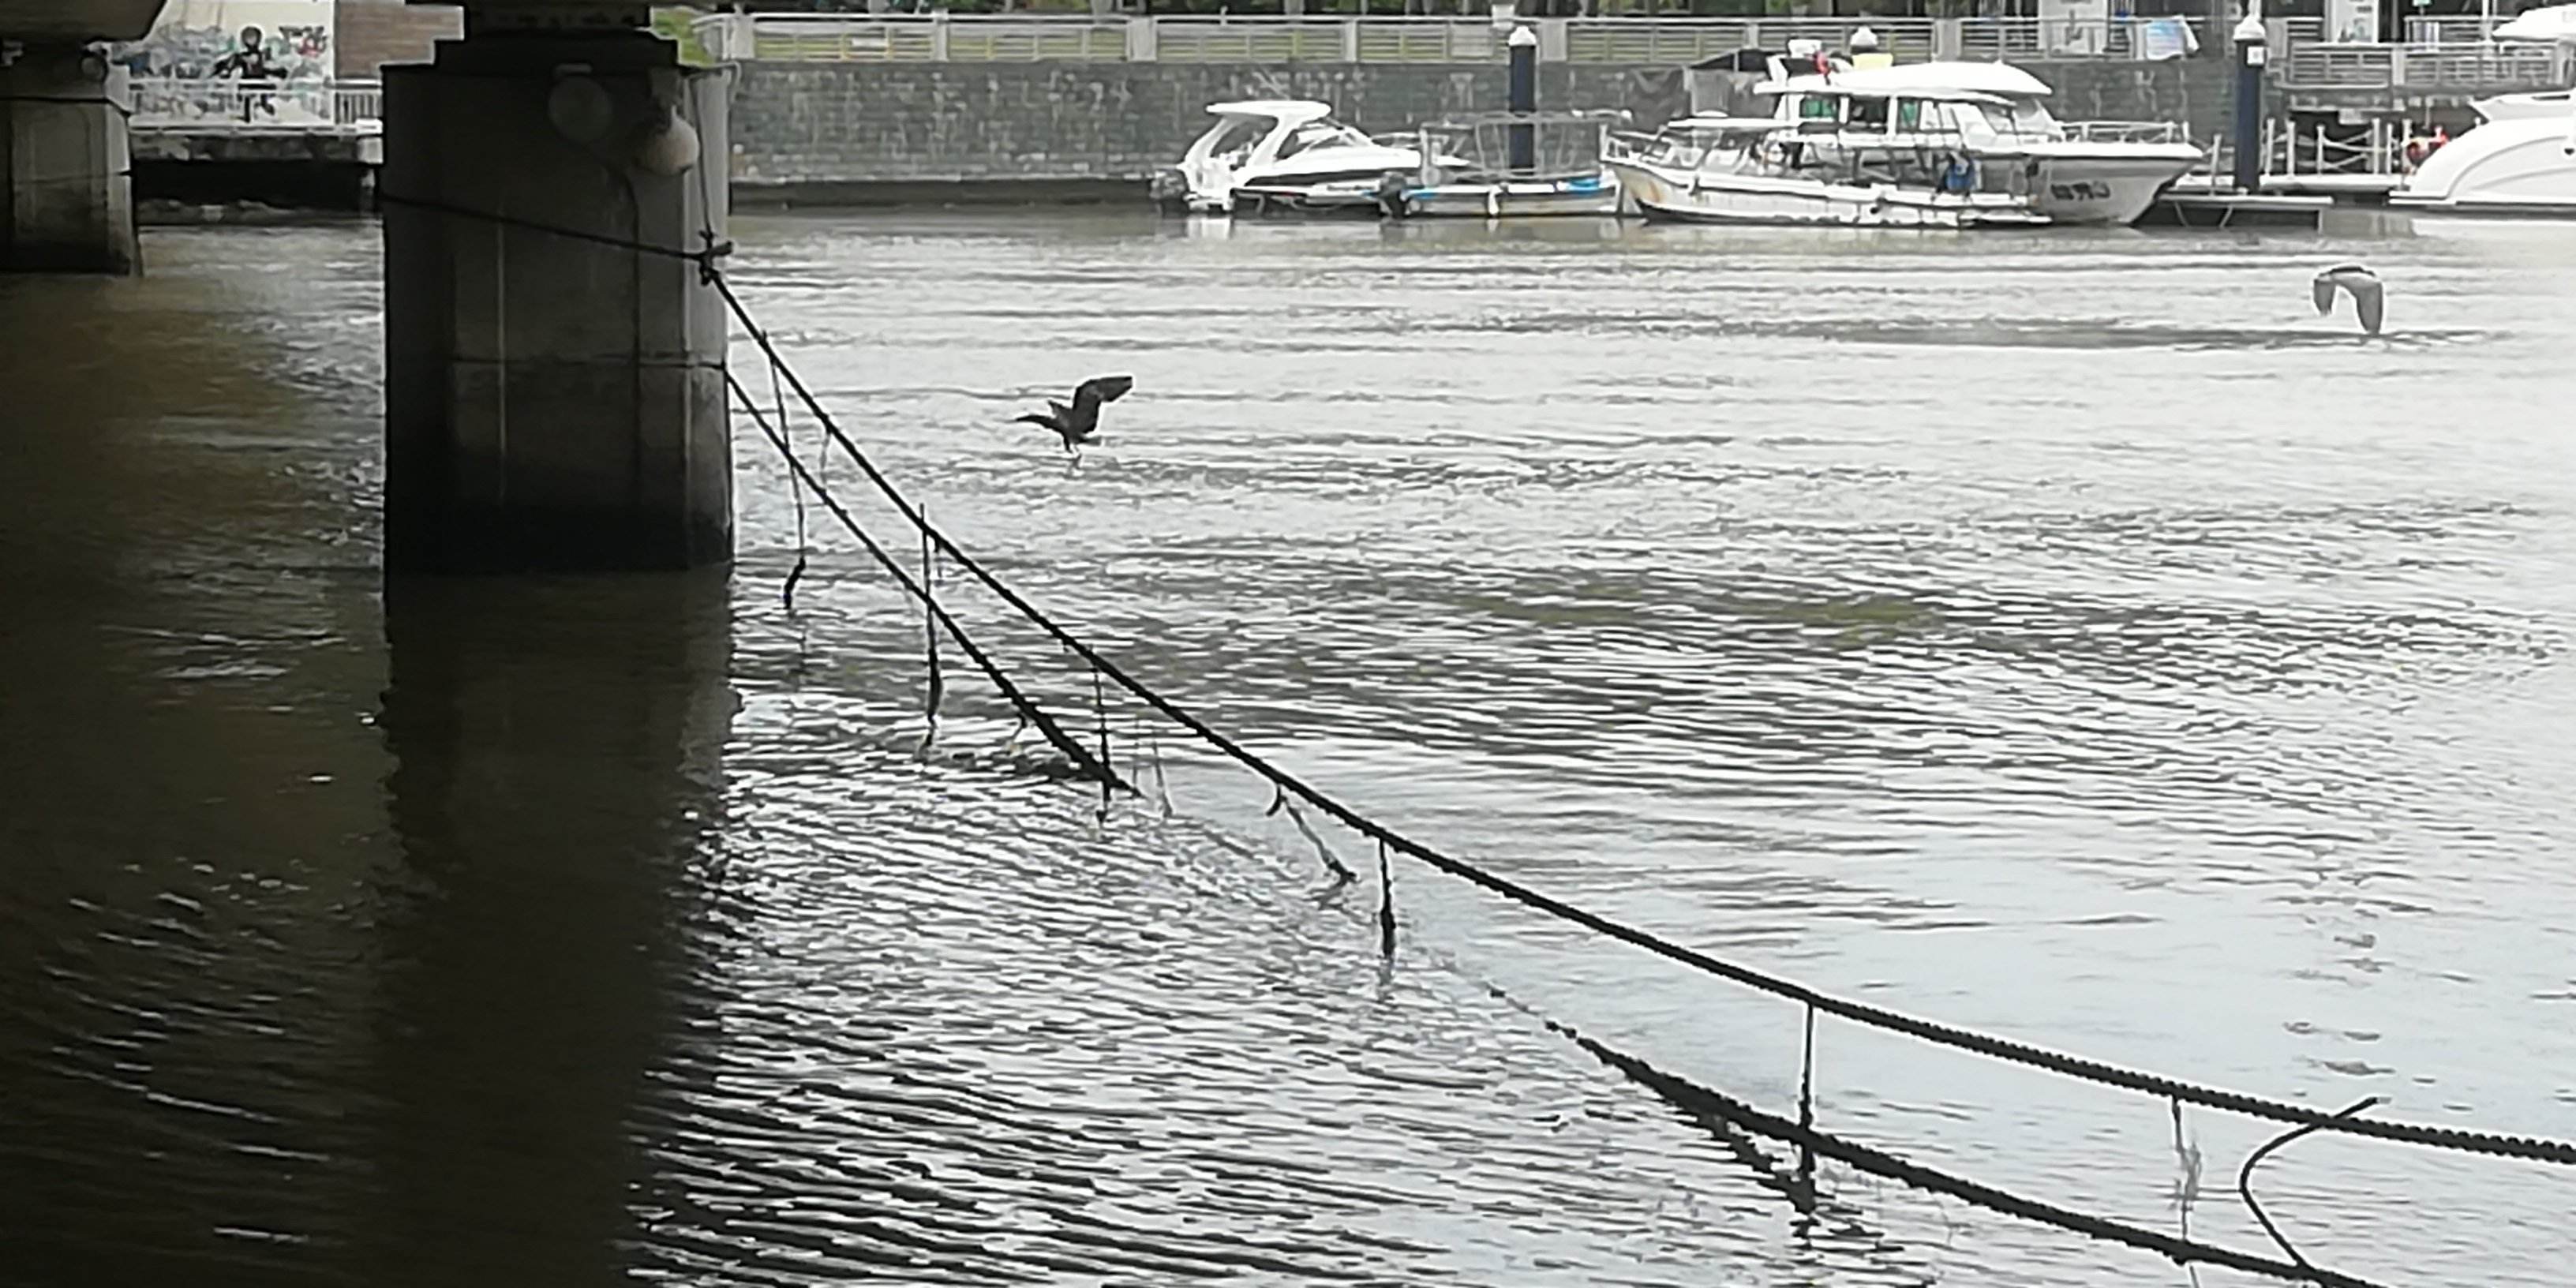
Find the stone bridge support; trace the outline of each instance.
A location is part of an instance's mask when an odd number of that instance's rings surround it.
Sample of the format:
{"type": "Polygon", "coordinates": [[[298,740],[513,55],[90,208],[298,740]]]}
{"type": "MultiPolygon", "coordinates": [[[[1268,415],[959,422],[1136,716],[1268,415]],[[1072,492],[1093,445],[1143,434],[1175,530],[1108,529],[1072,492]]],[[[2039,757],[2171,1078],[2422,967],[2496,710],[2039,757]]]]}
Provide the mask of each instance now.
{"type": "Polygon", "coordinates": [[[643,5],[488,3],[468,5],[465,37],[440,43],[433,63],[384,69],[384,161],[378,191],[385,245],[387,458],[386,565],[389,574],[670,569],[728,562],[732,543],[731,471],[725,364],[729,327],[724,303],[697,263],[631,245],[692,252],[727,235],[727,71],[680,67],[676,46],[649,33],[643,5]]]}
{"type": "Polygon", "coordinates": [[[131,274],[140,267],[131,185],[127,120],[132,105],[124,69],[112,67],[97,48],[70,40],[25,43],[0,69],[0,271],[59,271],[131,274]]]}

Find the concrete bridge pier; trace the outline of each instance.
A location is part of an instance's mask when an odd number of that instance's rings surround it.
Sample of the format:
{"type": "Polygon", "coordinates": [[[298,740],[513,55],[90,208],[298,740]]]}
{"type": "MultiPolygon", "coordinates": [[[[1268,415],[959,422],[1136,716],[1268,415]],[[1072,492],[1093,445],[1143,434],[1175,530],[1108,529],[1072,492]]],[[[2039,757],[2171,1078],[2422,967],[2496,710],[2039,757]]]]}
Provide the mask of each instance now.
{"type": "Polygon", "coordinates": [[[679,66],[676,46],[649,33],[644,6],[489,3],[468,8],[465,38],[440,43],[434,62],[384,71],[384,159],[378,191],[385,247],[387,454],[385,557],[388,574],[675,569],[730,561],[733,523],[725,362],[729,327],[724,303],[697,263],[616,242],[693,252],[727,231],[727,72],[679,66]]]}
{"type": "Polygon", "coordinates": [[[130,274],[139,271],[140,260],[131,187],[127,118],[132,106],[126,73],[85,42],[27,42],[0,70],[0,271],[55,271],[130,274]]]}

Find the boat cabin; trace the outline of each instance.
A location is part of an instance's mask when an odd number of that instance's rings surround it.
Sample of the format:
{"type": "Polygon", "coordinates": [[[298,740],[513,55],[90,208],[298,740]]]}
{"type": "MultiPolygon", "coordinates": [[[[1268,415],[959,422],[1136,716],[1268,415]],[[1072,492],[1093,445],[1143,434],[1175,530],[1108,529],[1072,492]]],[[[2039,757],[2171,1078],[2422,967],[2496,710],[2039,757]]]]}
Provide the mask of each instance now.
{"type": "Polygon", "coordinates": [[[1936,134],[1982,147],[2064,139],[2069,131],[2048,110],[2043,100],[2052,93],[2048,85],[2022,69],[2003,63],[1927,62],[1839,72],[1832,75],[1780,75],[1753,87],[1753,93],[1776,97],[1775,117],[1808,132],[1851,132],[1865,134],[1936,134]]]}
{"type": "Polygon", "coordinates": [[[1232,173],[1270,165],[1320,147],[1368,147],[1373,142],[1365,133],[1334,118],[1329,104],[1310,100],[1248,100],[1213,104],[1205,110],[1219,119],[1192,144],[1182,160],[1185,169],[1212,164],[1232,173]]]}

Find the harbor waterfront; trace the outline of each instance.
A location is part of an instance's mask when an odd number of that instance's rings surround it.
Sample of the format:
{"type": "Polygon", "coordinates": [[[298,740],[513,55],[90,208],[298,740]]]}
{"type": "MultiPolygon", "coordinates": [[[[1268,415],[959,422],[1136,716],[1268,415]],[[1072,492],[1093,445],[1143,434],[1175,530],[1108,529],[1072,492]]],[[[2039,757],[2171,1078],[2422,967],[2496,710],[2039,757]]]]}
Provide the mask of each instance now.
{"type": "MultiPolygon", "coordinates": [[[[2325,1108],[2384,1094],[2390,1119],[2576,1137],[2568,853],[2576,841],[2576,498],[2563,410],[2576,395],[2576,226],[2426,221],[2404,240],[2070,229],[1992,237],[1549,220],[1274,225],[1156,217],[1144,210],[739,217],[726,273],[841,422],[973,552],[1143,674],[1306,777],[1456,854],[1673,939],[1909,1013],[2325,1108]],[[1109,371],[1135,375],[1078,469],[1019,413],[1109,371]],[[2388,283],[2386,335],[2313,313],[2309,277],[2356,257],[2388,283]]],[[[1802,1218],[1719,1140],[1487,991],[1778,1112],[1797,1102],[1798,1009],[1580,937],[1411,865],[1397,866],[1398,953],[1376,959],[1373,883],[1330,898],[1313,852],[1252,782],[1163,741],[1176,811],[919,761],[921,614],[790,493],[749,418],[736,416],[738,559],[730,575],[383,583],[380,230],[338,227],[150,230],[140,279],[0,278],[9,432],[1,433],[0,886],[0,1283],[388,1283],[1314,1282],[2122,1287],[2181,1273],[2148,1257],[1825,1168],[1826,1211],[1802,1218]],[[801,543],[816,548],[791,611],[779,595],[801,543]]],[[[1984,1181],[2169,1230],[2189,1189],[2169,1106],[1827,1022],[1815,1050],[1820,1124],[1984,1181]]],[[[2308,1259],[2390,1283],[2558,1288],[2568,1170],[2318,1136],[2266,1162],[2259,1192],[2308,1259]]],[[[2229,1185],[2273,1127],[2191,1110],[2195,1237],[2268,1248],[2229,1185]]],[[[1088,678],[953,575],[941,594],[1054,708],[1087,710],[1088,678]]],[[[954,668],[942,746],[999,747],[1008,711],[954,668]]],[[[759,351],[737,330],[728,365],[765,396],[759,351]]]]}
{"type": "Polygon", "coordinates": [[[1389,15],[1102,1],[1038,13],[692,11],[617,0],[0,0],[0,1082],[0,1288],[165,1285],[1431,1284],[1923,1288],[1939,1285],[2559,1288],[2576,1196],[2576,589],[2575,385],[2576,4],[2286,0],[2278,14],[2189,0],[1719,14],[1566,2],[1389,15]]]}
{"type": "MultiPolygon", "coordinates": [[[[2121,126],[2123,143],[2165,138],[2201,149],[2207,161],[2153,204],[2151,222],[2215,226],[2289,224],[2315,230],[2336,206],[2382,204],[2436,148],[2443,158],[2396,206],[2444,212],[2576,210],[2576,164],[2534,190],[2529,159],[2551,148],[2559,131],[2525,116],[2563,117],[2576,54],[2541,10],[2469,32],[2446,19],[2409,20],[2405,42],[2320,41],[2308,18],[2267,19],[2251,28],[2200,16],[2114,19],[1690,18],[954,15],[706,15],[671,9],[661,21],[697,58],[729,63],[733,122],[725,157],[736,203],[751,207],[1131,201],[1177,161],[1216,102],[1321,101],[1344,122],[1380,139],[1493,114],[1509,106],[1506,46],[1528,39],[1537,111],[1617,114],[1628,131],[1648,133],[1691,115],[1741,114],[1745,81],[1720,69],[1807,45],[1843,56],[1865,40],[1898,65],[2005,66],[2043,88],[2058,120],[2121,126]],[[2248,29],[2260,50],[2258,111],[2237,111],[2248,29]],[[2236,173],[2236,154],[2260,155],[2252,178],[2236,173]],[[2466,149],[2439,144],[2480,128],[2466,149]]],[[[379,163],[377,66],[342,55],[343,79],[298,83],[280,96],[308,126],[239,122],[250,99],[218,83],[136,77],[134,173],[141,217],[152,222],[268,219],[294,208],[366,209],[379,163]]],[[[432,6],[399,38],[373,32],[364,59],[426,57],[439,30],[432,6]]],[[[2070,200],[2126,208],[2133,199],[2110,194],[2144,174],[2051,185],[2070,200]]],[[[1591,192],[1534,188],[1532,207],[1587,208],[1591,192]]],[[[1477,207],[1477,192],[1452,190],[1417,204],[1427,211],[1477,207]]]]}

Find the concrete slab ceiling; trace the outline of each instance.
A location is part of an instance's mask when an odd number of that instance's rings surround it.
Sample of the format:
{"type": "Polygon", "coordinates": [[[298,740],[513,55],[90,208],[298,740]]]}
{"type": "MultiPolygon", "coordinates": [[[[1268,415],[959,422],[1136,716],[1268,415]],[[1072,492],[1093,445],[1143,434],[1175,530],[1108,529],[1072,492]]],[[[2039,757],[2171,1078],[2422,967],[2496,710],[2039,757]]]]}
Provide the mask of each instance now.
{"type": "Polygon", "coordinates": [[[0,40],[38,41],[136,40],[147,34],[164,6],[164,0],[0,0],[0,40]]]}

